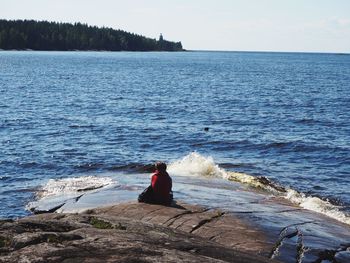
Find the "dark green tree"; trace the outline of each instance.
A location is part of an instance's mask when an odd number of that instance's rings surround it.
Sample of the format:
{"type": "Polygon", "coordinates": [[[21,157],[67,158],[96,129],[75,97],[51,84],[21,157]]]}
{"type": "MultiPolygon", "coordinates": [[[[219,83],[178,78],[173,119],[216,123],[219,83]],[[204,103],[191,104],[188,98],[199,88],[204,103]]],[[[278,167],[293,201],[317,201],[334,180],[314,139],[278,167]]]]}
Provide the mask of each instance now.
{"type": "Polygon", "coordinates": [[[67,23],[60,23],[43,21],[25,20],[0,20],[0,48],[5,50],[14,49],[21,50],[25,49],[40,50],[97,50],[120,51],[183,51],[181,42],[173,42],[165,40],[161,37],[158,41],[153,39],[121,30],[117,30],[105,27],[101,28],[80,23],[71,24],[67,23]]]}

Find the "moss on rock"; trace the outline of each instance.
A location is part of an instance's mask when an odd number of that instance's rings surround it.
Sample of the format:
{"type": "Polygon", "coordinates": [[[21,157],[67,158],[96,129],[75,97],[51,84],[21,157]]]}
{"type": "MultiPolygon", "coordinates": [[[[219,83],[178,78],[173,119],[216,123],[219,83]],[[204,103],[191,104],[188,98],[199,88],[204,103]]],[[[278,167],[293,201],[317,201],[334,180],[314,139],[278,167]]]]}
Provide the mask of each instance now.
{"type": "Polygon", "coordinates": [[[101,229],[112,229],[114,228],[112,224],[103,220],[96,218],[97,217],[92,217],[89,222],[90,222],[91,225],[96,228],[101,229]]]}
{"type": "Polygon", "coordinates": [[[9,247],[11,243],[11,240],[7,237],[0,236],[0,248],[9,247]]]}

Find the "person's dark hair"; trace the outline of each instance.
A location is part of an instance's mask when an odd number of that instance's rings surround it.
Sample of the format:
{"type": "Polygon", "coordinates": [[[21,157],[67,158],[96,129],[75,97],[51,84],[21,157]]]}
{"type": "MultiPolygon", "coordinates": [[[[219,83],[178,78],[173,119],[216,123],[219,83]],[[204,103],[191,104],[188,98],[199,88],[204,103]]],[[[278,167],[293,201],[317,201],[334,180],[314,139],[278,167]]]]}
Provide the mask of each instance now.
{"type": "Polygon", "coordinates": [[[155,165],[156,170],[161,171],[166,171],[167,167],[167,165],[163,162],[157,162],[155,165]]]}

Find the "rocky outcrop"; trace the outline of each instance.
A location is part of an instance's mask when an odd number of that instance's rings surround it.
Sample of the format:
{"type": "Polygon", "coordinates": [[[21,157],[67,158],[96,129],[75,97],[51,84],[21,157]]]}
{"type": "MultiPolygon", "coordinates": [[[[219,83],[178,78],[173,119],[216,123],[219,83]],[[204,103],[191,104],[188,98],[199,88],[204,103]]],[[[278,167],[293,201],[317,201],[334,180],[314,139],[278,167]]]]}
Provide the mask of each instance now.
{"type": "Polygon", "coordinates": [[[270,204],[262,202],[258,205],[264,208],[262,210],[224,211],[199,207],[186,204],[182,204],[176,208],[130,203],[104,208],[90,210],[98,215],[111,217],[119,215],[129,218],[135,218],[142,221],[157,224],[196,235],[230,248],[271,259],[276,259],[282,262],[296,262],[300,263],[323,262],[350,262],[350,230],[348,226],[313,212],[291,206],[287,203],[276,200],[276,202],[270,204]],[[264,211],[269,207],[269,212],[264,211]]]}
{"type": "Polygon", "coordinates": [[[206,209],[201,207],[185,204],[178,205],[175,207],[170,207],[132,203],[127,203],[110,207],[97,209],[90,211],[106,217],[111,218],[121,216],[128,218],[132,218],[140,220],[144,222],[160,225],[170,228],[202,237],[206,239],[234,249],[241,250],[254,254],[258,254],[267,258],[275,243],[268,240],[263,232],[252,225],[246,223],[232,215],[216,209],[206,209]]]}
{"type": "MultiPolygon", "coordinates": [[[[220,236],[224,238],[225,233],[219,234],[218,230],[208,231],[207,226],[218,220],[225,218],[225,214],[216,210],[212,211],[197,207],[179,207],[173,208],[153,205],[132,203],[100,209],[90,210],[80,214],[43,214],[32,216],[14,221],[10,220],[0,222],[0,262],[268,262],[267,258],[256,255],[253,247],[251,247],[252,254],[233,249],[230,245],[224,246],[214,241],[220,236]]],[[[244,236],[241,236],[241,243],[248,239],[244,236]]],[[[261,250],[260,246],[255,249],[261,250]]]]}
{"type": "Polygon", "coordinates": [[[281,201],[265,201],[261,199],[258,203],[243,207],[239,207],[235,210],[220,210],[182,203],[169,207],[131,202],[100,208],[91,209],[77,214],[59,214],[53,213],[41,214],[13,221],[9,220],[0,222],[0,262],[275,262],[273,261],[306,263],[310,262],[350,262],[350,230],[348,226],[316,213],[295,207],[281,201]]]}

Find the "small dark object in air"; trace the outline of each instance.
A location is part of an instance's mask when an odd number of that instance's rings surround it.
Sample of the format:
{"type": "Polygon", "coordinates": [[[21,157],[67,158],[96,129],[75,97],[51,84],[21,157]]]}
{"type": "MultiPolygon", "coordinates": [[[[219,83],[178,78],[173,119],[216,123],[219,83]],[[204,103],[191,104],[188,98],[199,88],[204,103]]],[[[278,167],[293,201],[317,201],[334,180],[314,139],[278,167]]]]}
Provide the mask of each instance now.
{"type": "Polygon", "coordinates": [[[205,131],[209,131],[209,127],[205,127],[204,130],[205,131]]]}

